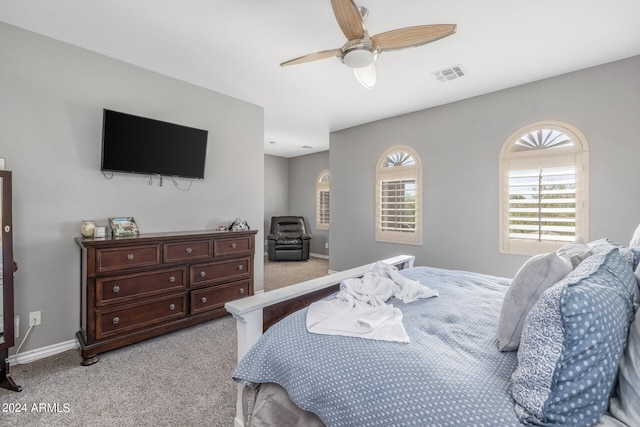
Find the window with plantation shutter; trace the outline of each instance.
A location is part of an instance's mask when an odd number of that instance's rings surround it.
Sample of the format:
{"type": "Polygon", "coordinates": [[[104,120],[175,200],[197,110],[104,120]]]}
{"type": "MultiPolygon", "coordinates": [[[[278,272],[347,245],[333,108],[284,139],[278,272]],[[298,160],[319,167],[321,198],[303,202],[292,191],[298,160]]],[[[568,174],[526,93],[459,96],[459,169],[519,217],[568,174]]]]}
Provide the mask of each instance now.
{"type": "Polygon", "coordinates": [[[540,241],[544,240],[571,241],[575,240],[576,234],[575,220],[576,208],[576,180],[575,166],[509,171],[509,237],[513,238],[540,241]]]}
{"type": "Polygon", "coordinates": [[[417,155],[407,147],[397,146],[388,150],[380,157],[376,173],[376,240],[383,242],[418,244],[422,244],[421,233],[420,191],[421,179],[421,167],[417,155]]]}
{"type": "Polygon", "coordinates": [[[518,131],[509,138],[503,147],[501,158],[501,203],[500,233],[501,251],[509,253],[530,254],[549,252],[568,242],[581,238],[588,241],[588,151],[585,138],[578,130],[566,124],[555,122],[540,122],[518,131]]]}
{"type": "Polygon", "coordinates": [[[381,180],[380,199],[381,230],[385,231],[414,232],[416,228],[416,208],[415,204],[416,194],[416,183],[415,179],[400,179],[396,180],[381,180]]]}
{"type": "Polygon", "coordinates": [[[330,174],[329,170],[325,170],[320,173],[316,182],[316,228],[319,230],[328,230],[330,222],[330,174]]]}

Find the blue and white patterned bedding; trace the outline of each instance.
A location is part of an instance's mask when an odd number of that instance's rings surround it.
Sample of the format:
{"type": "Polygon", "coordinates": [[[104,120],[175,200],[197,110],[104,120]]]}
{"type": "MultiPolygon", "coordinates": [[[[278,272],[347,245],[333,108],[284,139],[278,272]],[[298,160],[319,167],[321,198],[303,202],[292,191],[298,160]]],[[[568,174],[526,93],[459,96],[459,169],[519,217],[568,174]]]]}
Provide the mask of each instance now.
{"type": "Polygon", "coordinates": [[[233,375],[235,380],[246,385],[273,382],[284,387],[293,401],[303,409],[316,413],[327,426],[514,426],[521,426],[515,413],[510,391],[511,376],[517,364],[516,352],[502,353],[498,351],[496,332],[502,299],[510,280],[481,274],[416,266],[401,273],[439,291],[439,297],[403,304],[400,300],[392,299],[387,302],[401,309],[410,343],[398,343],[330,335],[320,335],[307,332],[305,325],[306,309],[297,312],[270,328],[241,361],[233,375]]]}

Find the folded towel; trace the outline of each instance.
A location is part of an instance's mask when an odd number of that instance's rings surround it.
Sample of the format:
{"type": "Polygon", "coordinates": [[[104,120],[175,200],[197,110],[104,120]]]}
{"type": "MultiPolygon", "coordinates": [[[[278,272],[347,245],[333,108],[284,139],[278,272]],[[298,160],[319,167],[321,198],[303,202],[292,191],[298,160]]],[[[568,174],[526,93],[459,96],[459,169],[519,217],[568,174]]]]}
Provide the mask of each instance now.
{"type": "Polygon", "coordinates": [[[380,340],[409,343],[409,338],[402,323],[402,311],[390,305],[384,305],[373,307],[350,308],[342,301],[333,299],[326,301],[318,301],[310,306],[307,315],[306,324],[309,332],[328,335],[338,335],[380,340]]]}

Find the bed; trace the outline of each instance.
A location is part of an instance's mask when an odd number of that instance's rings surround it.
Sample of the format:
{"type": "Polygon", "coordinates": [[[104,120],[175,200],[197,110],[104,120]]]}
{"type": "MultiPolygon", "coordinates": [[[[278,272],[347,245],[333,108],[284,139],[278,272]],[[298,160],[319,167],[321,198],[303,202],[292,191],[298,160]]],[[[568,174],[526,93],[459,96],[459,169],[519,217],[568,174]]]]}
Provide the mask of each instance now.
{"type": "Polygon", "coordinates": [[[580,425],[640,426],[640,321],[633,321],[640,297],[637,265],[640,260],[640,245],[625,247],[605,239],[593,242],[569,244],[555,252],[530,258],[512,279],[467,272],[413,265],[412,256],[399,256],[381,261],[384,265],[395,266],[402,277],[437,292],[437,296],[406,303],[394,297],[386,302],[399,310],[408,342],[309,332],[307,324],[311,300],[332,301],[344,282],[362,277],[376,267],[375,263],[230,303],[225,306],[237,319],[239,363],[233,375],[238,387],[236,426],[462,426],[580,425]]]}

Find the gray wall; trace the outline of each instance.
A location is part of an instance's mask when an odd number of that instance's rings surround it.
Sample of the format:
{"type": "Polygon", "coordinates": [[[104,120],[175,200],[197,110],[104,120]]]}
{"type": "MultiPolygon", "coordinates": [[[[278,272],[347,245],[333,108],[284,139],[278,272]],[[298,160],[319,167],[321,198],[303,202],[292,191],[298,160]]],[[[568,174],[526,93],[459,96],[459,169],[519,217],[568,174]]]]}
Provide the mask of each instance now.
{"type": "Polygon", "coordinates": [[[332,133],[330,137],[330,160],[332,176],[330,239],[332,243],[330,269],[339,270],[396,254],[405,253],[416,255],[417,264],[469,270],[511,277],[527,257],[498,253],[498,159],[501,147],[509,135],[520,127],[541,120],[560,120],[574,125],[586,135],[590,148],[590,240],[606,237],[627,243],[640,220],[640,200],[638,162],[640,155],[640,56],[402,116],[332,133]],[[376,161],[385,149],[396,144],[408,145],[417,151],[423,161],[423,246],[376,243],[374,231],[374,174],[376,161]]]}
{"type": "MultiPolygon", "coordinates": [[[[42,325],[34,328],[24,346],[24,351],[73,340],[79,325],[79,250],[74,241],[83,219],[93,219],[104,225],[110,216],[134,216],[142,232],[154,232],[209,229],[230,223],[235,217],[243,217],[257,228],[263,222],[264,196],[263,109],[238,100],[75,47],[0,23],[0,157],[6,158],[6,168],[13,171],[14,235],[14,256],[20,267],[15,277],[15,309],[21,318],[20,341],[25,334],[29,311],[42,311],[42,325]],[[194,181],[189,191],[180,191],[167,179],[163,186],[147,184],[147,177],[119,174],[107,181],[100,171],[102,108],[114,109],[209,130],[205,180],[194,181]]],[[[256,244],[255,287],[261,289],[263,276],[262,245],[256,244]]],[[[262,231],[257,236],[258,243],[264,239],[262,231]]]]}
{"type": "Polygon", "coordinates": [[[312,235],[310,246],[310,252],[314,254],[325,255],[329,255],[329,249],[325,248],[325,244],[329,242],[329,231],[323,230],[317,230],[315,224],[315,208],[316,202],[315,195],[317,178],[322,171],[329,168],[329,152],[326,151],[318,153],[310,154],[289,159],[289,214],[294,215],[305,216],[312,235]]]}

